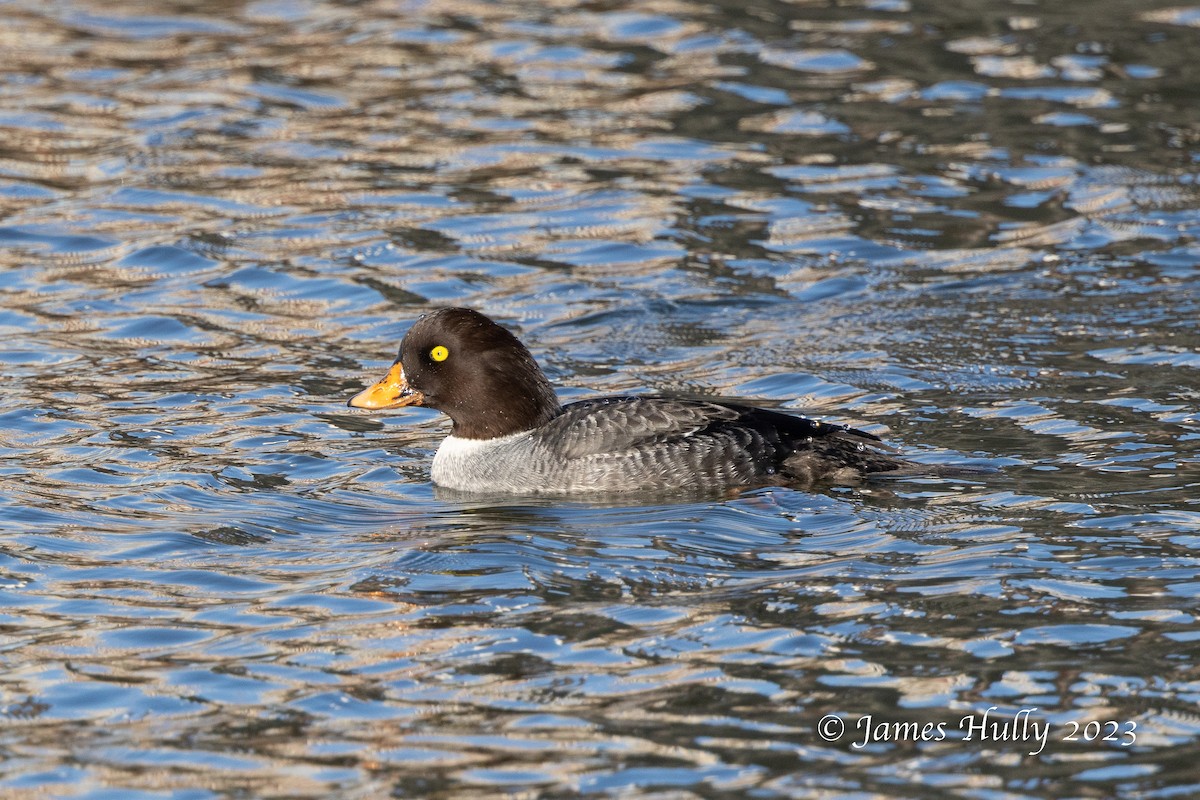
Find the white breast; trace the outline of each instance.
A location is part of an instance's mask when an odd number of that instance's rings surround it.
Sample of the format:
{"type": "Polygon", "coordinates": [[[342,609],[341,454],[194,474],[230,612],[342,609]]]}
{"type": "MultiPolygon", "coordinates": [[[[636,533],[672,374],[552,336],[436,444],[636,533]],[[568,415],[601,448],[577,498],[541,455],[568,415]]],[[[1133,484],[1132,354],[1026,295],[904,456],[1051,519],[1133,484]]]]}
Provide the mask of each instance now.
{"type": "Polygon", "coordinates": [[[531,432],[527,431],[507,436],[484,440],[460,438],[452,435],[445,438],[439,447],[432,462],[431,477],[436,484],[451,489],[480,492],[503,491],[536,491],[541,489],[539,475],[544,477],[544,466],[531,440],[531,432]]]}

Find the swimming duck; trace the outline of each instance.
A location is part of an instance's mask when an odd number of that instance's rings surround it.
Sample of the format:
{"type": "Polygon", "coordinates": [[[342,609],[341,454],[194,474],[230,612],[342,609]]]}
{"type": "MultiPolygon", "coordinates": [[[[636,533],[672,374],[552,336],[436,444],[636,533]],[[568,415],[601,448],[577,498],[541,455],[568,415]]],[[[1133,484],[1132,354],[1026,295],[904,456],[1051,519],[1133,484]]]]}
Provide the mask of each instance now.
{"type": "Polygon", "coordinates": [[[869,474],[903,470],[907,463],[883,451],[890,449],[871,433],[781,412],[724,402],[651,396],[614,396],[560,404],[552,387],[527,348],[513,334],[479,312],[465,308],[446,308],[421,316],[403,338],[396,361],[382,380],[348,400],[349,407],[377,410],[419,405],[439,410],[451,418],[451,430],[433,457],[431,478],[439,486],[464,492],[518,494],[571,494],[637,491],[702,491],[773,484],[807,487],[817,484],[854,482],[869,474]]]}

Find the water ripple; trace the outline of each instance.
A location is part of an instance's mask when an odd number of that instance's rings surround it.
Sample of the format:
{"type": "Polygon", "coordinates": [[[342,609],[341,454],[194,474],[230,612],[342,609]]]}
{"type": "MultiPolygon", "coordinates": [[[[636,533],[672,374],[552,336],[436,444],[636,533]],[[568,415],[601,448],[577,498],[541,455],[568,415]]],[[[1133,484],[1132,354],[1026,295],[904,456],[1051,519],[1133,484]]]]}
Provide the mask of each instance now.
{"type": "Polygon", "coordinates": [[[925,8],[902,2],[737,9],[677,5],[307,5],[266,1],[214,11],[175,5],[17,2],[6,4],[0,136],[0,358],[12,389],[0,398],[0,750],[4,796],[492,797],[501,794],[758,797],[993,795],[1166,797],[1196,792],[1188,758],[1199,736],[1191,658],[1200,626],[1197,485],[1197,190],[1190,90],[1179,60],[1195,10],[1060,6],[925,8]],[[445,421],[424,408],[385,417],[347,413],[344,399],[387,364],[416,315],[450,303],[477,306],[520,333],[568,400],[630,390],[735,397],[873,430],[921,464],[993,467],[809,492],[769,487],[718,497],[594,498],[585,502],[460,497],[429,485],[429,462],[445,421]],[[1030,707],[1057,735],[1034,757],[1028,743],[888,740],[852,747],[857,722],[951,724],[991,707],[1006,722],[1030,707]],[[1105,722],[1137,725],[1137,746],[1059,735],[1105,722]],[[817,724],[830,713],[848,724],[838,741],[821,740],[817,724]]]}

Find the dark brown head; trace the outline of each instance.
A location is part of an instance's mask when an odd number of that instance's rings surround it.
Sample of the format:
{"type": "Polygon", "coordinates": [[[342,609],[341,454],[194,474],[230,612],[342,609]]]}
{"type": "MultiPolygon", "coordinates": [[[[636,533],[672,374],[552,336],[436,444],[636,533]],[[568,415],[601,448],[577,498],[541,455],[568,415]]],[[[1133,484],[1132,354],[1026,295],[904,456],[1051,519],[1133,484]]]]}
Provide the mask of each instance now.
{"type": "Polygon", "coordinates": [[[561,408],[552,387],[527,349],[515,336],[480,313],[466,308],[446,308],[420,317],[403,339],[397,359],[386,377],[349,401],[351,407],[379,409],[421,404],[444,412],[452,419],[452,435],[463,438],[488,439],[528,430],[544,424],[561,408]]]}

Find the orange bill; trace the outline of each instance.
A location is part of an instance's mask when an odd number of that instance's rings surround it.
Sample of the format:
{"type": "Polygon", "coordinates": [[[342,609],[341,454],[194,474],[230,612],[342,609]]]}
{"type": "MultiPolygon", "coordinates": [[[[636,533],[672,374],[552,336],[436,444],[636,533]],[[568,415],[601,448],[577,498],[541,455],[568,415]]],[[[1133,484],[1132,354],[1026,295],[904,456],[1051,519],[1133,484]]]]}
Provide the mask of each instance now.
{"type": "Polygon", "coordinates": [[[408,384],[401,363],[397,360],[384,378],[367,389],[351,398],[348,402],[349,407],[376,410],[394,408],[413,405],[422,405],[424,401],[423,395],[408,384]]]}

